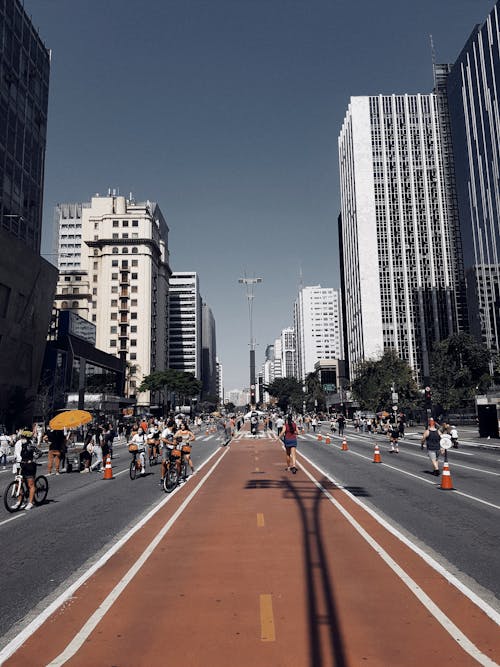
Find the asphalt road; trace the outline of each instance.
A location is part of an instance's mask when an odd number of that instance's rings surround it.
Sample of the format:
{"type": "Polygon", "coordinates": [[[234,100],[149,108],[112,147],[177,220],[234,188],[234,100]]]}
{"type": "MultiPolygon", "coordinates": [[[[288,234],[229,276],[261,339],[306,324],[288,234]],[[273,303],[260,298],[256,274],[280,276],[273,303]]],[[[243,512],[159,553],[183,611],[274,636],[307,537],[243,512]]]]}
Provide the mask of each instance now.
{"type": "MultiPolygon", "coordinates": [[[[358,434],[349,429],[345,432],[349,451],[340,451],[341,438],[333,435],[330,446],[310,432],[299,439],[298,451],[356,496],[373,508],[377,514],[396,526],[448,568],[493,607],[500,611],[500,561],[497,548],[500,543],[500,449],[471,446],[462,441],[460,448],[450,450],[448,456],[450,470],[454,491],[440,490],[440,479],[430,475],[431,464],[425,451],[420,450],[420,436],[412,429],[400,443],[400,453],[390,455],[388,438],[381,435],[358,434]],[[375,442],[379,446],[382,464],[372,462],[375,442]]],[[[323,433],[328,434],[325,427],[323,433]]]]}
{"type": "MultiPolygon", "coordinates": [[[[0,510],[0,541],[1,545],[0,648],[17,632],[19,625],[24,625],[82,573],[143,516],[166,496],[159,484],[160,466],[147,467],[147,474],[131,481],[128,473],[130,457],[125,445],[115,446],[113,462],[114,480],[103,480],[100,473],[79,474],[74,473],[49,476],[49,493],[45,504],[28,512],[23,511],[10,515],[3,506],[3,491],[12,478],[11,470],[0,470],[0,493],[2,498],[0,510]]],[[[197,435],[192,452],[192,459],[196,470],[221,444],[221,434],[206,435],[202,432],[197,435]]],[[[40,460],[39,474],[47,474],[46,456],[40,460]]]]}

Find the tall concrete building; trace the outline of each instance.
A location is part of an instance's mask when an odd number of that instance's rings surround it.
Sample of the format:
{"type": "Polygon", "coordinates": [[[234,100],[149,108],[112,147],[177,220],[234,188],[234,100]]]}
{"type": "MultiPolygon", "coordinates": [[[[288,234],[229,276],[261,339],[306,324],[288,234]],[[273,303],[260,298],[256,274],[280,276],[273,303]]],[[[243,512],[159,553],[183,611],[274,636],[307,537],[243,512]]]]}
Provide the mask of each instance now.
{"type": "Polygon", "coordinates": [[[33,404],[30,400],[37,392],[57,275],[57,269],[40,257],[42,226],[42,213],[50,60],[50,56],[19,0],[0,4],[0,172],[0,421],[6,421],[10,427],[23,421],[28,424],[33,415],[33,404]]]}
{"type": "MultiPolygon", "coordinates": [[[[82,206],[82,238],[80,270],[87,278],[91,295],[90,320],[96,324],[96,348],[124,359],[134,371],[134,377],[128,384],[131,395],[136,395],[138,405],[150,406],[152,398],[148,392],[136,393],[143,377],[153,372],[166,369],[168,359],[167,320],[168,282],[170,275],[168,244],[168,226],[157,203],[137,201],[113,194],[92,197],[90,204],[82,206]]],[[[78,303],[77,295],[73,293],[73,302],[78,303]]]]}
{"type": "Polygon", "coordinates": [[[437,94],[352,97],[339,138],[341,212],[339,228],[347,359],[351,377],[360,361],[379,356],[387,349],[394,349],[413,369],[418,379],[423,381],[429,376],[429,354],[433,343],[447,337],[464,326],[464,312],[462,307],[463,269],[460,252],[454,183],[450,175],[450,158],[449,133],[441,95],[437,94]]]}
{"type": "Polygon", "coordinates": [[[500,101],[500,1],[497,1],[483,25],[476,25],[447,77],[447,88],[451,127],[465,270],[466,274],[470,327],[472,333],[492,350],[496,352],[500,351],[500,119],[499,111],[500,101]]]}
{"type": "Polygon", "coordinates": [[[295,331],[293,327],[287,327],[281,331],[281,351],[282,361],[281,365],[282,369],[283,377],[297,377],[296,362],[296,352],[295,331]]]}
{"type": "Polygon", "coordinates": [[[294,323],[296,354],[296,369],[297,379],[303,381],[309,373],[313,373],[316,362],[320,359],[343,359],[342,326],[339,292],[332,288],[322,288],[321,285],[301,287],[294,305],[294,323]]]}
{"type": "Polygon", "coordinates": [[[223,369],[223,365],[217,357],[216,360],[217,385],[217,395],[219,399],[220,404],[223,405],[225,401],[224,378],[223,369]]]}
{"type": "Polygon", "coordinates": [[[204,396],[218,396],[217,373],[216,348],[216,328],[215,319],[209,306],[205,302],[202,305],[202,360],[201,367],[202,391],[204,396]]]}
{"type": "Polygon", "coordinates": [[[169,282],[169,368],[186,372],[193,373],[196,378],[201,380],[202,322],[202,302],[200,294],[198,273],[194,272],[173,272],[169,282]]]}

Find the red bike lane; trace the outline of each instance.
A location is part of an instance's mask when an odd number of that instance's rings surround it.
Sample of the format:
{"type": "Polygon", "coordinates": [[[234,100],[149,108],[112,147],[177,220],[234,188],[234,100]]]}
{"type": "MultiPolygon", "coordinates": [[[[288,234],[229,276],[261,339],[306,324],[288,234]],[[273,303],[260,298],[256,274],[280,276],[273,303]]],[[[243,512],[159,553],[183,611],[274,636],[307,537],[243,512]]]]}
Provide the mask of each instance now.
{"type": "Polygon", "coordinates": [[[405,667],[455,665],[495,664],[500,658],[499,626],[431,566],[388,531],[350,497],[305,464],[296,475],[284,471],[284,455],[277,440],[245,438],[218,452],[214,460],[189,481],[126,543],[3,663],[10,666],[61,665],[106,665],[118,667],[171,663],[186,666],[250,667],[254,665],[300,667],[357,667],[362,664],[405,667]]]}

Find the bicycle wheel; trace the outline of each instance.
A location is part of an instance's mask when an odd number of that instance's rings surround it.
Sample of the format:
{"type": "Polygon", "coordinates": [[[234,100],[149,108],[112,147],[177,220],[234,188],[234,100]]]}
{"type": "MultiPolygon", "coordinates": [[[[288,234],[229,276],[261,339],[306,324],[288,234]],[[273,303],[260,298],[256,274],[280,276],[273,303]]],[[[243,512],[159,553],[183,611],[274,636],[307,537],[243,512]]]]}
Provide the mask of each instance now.
{"type": "Polygon", "coordinates": [[[133,458],[130,464],[129,473],[131,481],[132,479],[133,481],[136,477],[137,472],[136,467],[136,462],[135,458],[133,458]]]}
{"type": "Polygon", "coordinates": [[[176,487],[178,483],[178,474],[177,470],[175,466],[169,466],[163,481],[164,490],[168,493],[172,492],[176,487]]]}
{"type": "Polygon", "coordinates": [[[46,477],[42,475],[35,478],[35,486],[34,505],[41,505],[45,500],[47,496],[49,487],[48,481],[46,477]]]}
{"type": "MultiPolygon", "coordinates": [[[[18,510],[20,507],[16,506],[20,498],[20,494],[18,492],[20,487],[18,481],[12,480],[5,490],[4,495],[4,505],[7,510],[12,513],[18,510]]],[[[27,497],[23,482],[22,488],[24,492],[23,499],[27,497]]]]}

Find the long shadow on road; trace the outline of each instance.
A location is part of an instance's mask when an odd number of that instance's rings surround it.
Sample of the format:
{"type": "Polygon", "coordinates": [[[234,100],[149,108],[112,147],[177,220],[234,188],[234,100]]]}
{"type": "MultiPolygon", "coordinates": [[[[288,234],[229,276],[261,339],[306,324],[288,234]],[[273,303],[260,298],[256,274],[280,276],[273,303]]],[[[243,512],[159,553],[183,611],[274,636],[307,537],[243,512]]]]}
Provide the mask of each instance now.
{"type": "MultiPolygon", "coordinates": [[[[321,523],[321,504],[329,501],[321,490],[309,482],[293,481],[286,479],[279,481],[259,478],[248,481],[246,488],[263,490],[281,488],[285,497],[295,499],[301,519],[304,556],[304,576],[306,581],[309,634],[310,667],[326,667],[332,665],[336,667],[347,667],[343,640],[335,598],[335,592],[328,564],[328,558],[321,523]]],[[[338,490],[330,481],[325,479],[320,483],[331,492],[338,490]]],[[[357,495],[366,495],[362,488],[356,488],[357,495]]],[[[328,544],[330,548],[342,548],[342,545],[328,544]]]]}

